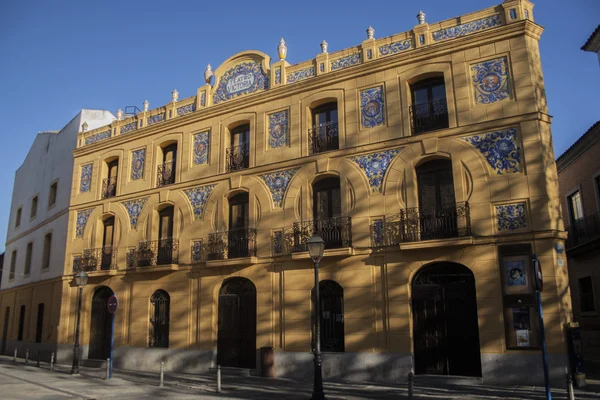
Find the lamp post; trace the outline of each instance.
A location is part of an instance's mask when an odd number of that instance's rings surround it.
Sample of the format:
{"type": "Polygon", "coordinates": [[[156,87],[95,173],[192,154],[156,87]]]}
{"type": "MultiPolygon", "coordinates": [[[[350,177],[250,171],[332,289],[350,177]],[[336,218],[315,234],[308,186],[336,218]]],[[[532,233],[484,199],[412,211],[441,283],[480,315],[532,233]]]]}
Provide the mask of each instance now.
{"type": "Polygon", "coordinates": [[[313,389],[312,400],[322,400],[326,399],[323,389],[322,372],[322,360],[320,346],[320,302],[319,279],[319,275],[318,268],[319,262],[323,256],[325,243],[321,237],[317,235],[313,235],[307,242],[308,252],[314,264],[315,294],[315,347],[313,352],[314,354],[314,385],[313,389]]]}
{"type": "Polygon", "coordinates": [[[88,276],[86,272],[81,270],[76,273],[74,277],[78,288],[78,300],[76,322],[75,339],[73,353],[73,358],[71,374],[79,374],[79,355],[80,347],[79,343],[80,321],[81,308],[82,298],[82,293],[83,287],[87,284],[88,276]]]}

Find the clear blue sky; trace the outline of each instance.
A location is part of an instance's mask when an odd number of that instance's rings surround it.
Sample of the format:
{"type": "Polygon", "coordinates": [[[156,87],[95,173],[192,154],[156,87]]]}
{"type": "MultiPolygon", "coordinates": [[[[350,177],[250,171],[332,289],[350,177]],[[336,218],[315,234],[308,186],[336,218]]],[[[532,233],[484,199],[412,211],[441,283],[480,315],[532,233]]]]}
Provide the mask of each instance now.
{"type": "MultiPolygon", "coordinates": [[[[148,99],[152,108],[167,104],[172,89],[177,88],[182,98],[194,95],[203,82],[203,73],[208,62],[215,68],[225,59],[238,52],[250,49],[261,50],[276,59],[276,47],[281,36],[288,44],[288,61],[292,64],[312,58],[318,53],[321,40],[328,40],[330,52],[362,43],[368,25],[374,26],[376,38],[410,30],[417,22],[416,15],[421,8],[427,15],[427,21],[436,22],[499,4],[502,0],[470,0],[370,1],[338,0],[293,2],[267,1],[157,1],[5,0],[0,2],[0,131],[4,143],[3,160],[0,176],[3,188],[0,192],[0,251],[4,250],[14,173],[23,161],[38,131],[61,129],[82,108],[107,109],[113,112],[128,105],[142,106],[143,100],[148,99]]],[[[600,69],[596,55],[579,50],[600,22],[600,0],[539,0],[534,7],[534,20],[545,28],[540,45],[550,113],[553,117],[554,152],[559,155],[600,117],[600,69]]]]}

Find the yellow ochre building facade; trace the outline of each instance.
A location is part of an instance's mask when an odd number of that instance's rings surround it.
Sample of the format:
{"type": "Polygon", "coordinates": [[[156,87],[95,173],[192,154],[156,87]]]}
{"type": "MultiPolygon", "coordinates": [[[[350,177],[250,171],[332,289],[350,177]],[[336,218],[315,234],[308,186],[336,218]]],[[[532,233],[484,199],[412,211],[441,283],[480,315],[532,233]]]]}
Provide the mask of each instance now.
{"type": "Polygon", "coordinates": [[[90,277],[83,290],[81,329],[84,359],[107,359],[112,327],[105,303],[113,293],[120,300],[114,323],[115,366],[153,371],[162,360],[167,370],[204,371],[217,365],[260,370],[260,348],[273,347],[275,375],[300,378],[312,376],[313,264],[306,250],[306,239],[317,233],[326,241],[326,252],[320,264],[321,331],[325,378],[397,381],[406,379],[406,373],[475,376],[488,383],[540,383],[543,379],[532,258],[535,253],[544,271],[543,308],[552,379],[561,380],[567,363],[566,325],[572,318],[566,261],[561,249],[566,239],[559,204],[556,169],[538,45],[543,29],[534,22],[532,3],[517,0],[439,23],[427,23],[421,12],[414,30],[379,39],[369,27],[365,42],[330,54],[325,40],[316,58],[296,65],[287,64],[284,39],[278,47],[279,61],[257,51],[240,52],[207,73],[195,97],[179,100],[175,90],[168,105],[127,116],[117,111],[117,120],[108,126],[80,133],[74,168],[63,280],[14,288],[1,294],[2,308],[26,300],[23,293],[49,293],[61,303],[53,342],[60,360],[70,361],[78,294],[71,274],[83,267],[90,277]]]}

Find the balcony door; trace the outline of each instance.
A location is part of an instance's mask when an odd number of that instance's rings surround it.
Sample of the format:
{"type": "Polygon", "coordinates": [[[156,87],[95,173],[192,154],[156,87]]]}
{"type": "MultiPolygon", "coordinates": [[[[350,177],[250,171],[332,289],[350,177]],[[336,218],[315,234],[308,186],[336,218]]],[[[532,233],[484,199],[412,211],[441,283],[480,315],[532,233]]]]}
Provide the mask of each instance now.
{"type": "Polygon", "coordinates": [[[250,124],[244,124],[232,130],[230,137],[231,140],[227,163],[227,170],[230,171],[249,168],[250,135],[250,124]]]}
{"type": "Polygon", "coordinates": [[[434,160],[417,167],[417,176],[419,203],[419,227],[421,240],[425,240],[449,237],[455,237],[458,233],[455,194],[453,179],[452,164],[450,160],[434,160]]]}
{"type": "Polygon", "coordinates": [[[325,242],[325,248],[341,248],[343,240],[342,235],[341,201],[340,182],[338,177],[322,179],[313,185],[313,215],[314,219],[312,228],[314,233],[320,236],[325,242]]]}
{"type": "Polygon", "coordinates": [[[113,252],[114,225],[114,217],[110,217],[105,219],[103,225],[103,240],[102,249],[101,270],[107,270],[111,268],[113,252]]]}
{"type": "Polygon", "coordinates": [[[314,126],[311,132],[311,149],[313,154],[326,151],[338,149],[339,147],[338,116],[337,103],[333,102],[315,108],[312,112],[313,122],[314,126]]]}
{"type": "Polygon", "coordinates": [[[229,221],[228,244],[228,258],[248,257],[248,236],[249,214],[249,200],[248,193],[242,193],[229,198],[229,221]]]}
{"type": "Polygon", "coordinates": [[[103,184],[103,198],[115,197],[116,191],[118,168],[118,159],[116,159],[107,163],[107,177],[103,184]]]}
{"type": "Polygon", "coordinates": [[[158,187],[162,186],[175,183],[175,168],[177,156],[177,143],[173,143],[162,148],[163,158],[162,163],[159,167],[158,174],[158,187]]]}
{"type": "Polygon", "coordinates": [[[173,206],[169,206],[162,209],[159,213],[159,236],[158,247],[157,264],[160,265],[171,264],[173,257],[173,222],[174,210],[173,206]]]}
{"type": "Polygon", "coordinates": [[[412,116],[413,134],[417,134],[429,131],[441,129],[448,127],[448,115],[444,77],[439,77],[423,80],[411,86],[412,102],[411,112],[412,116]]]}

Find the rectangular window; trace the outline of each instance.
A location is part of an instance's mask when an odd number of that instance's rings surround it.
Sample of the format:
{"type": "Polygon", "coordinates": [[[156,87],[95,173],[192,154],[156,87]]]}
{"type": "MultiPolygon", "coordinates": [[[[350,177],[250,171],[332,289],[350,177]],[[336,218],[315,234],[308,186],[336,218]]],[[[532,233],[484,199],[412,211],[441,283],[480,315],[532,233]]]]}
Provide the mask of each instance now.
{"type": "Polygon", "coordinates": [[[582,219],[583,219],[583,210],[581,196],[579,191],[577,191],[567,197],[568,208],[570,220],[570,223],[573,224],[582,219]]]}
{"type": "Polygon", "coordinates": [[[13,250],[11,257],[11,261],[9,275],[9,280],[13,280],[15,276],[16,263],[17,255],[17,251],[15,250],[13,250]]]}
{"type": "Polygon", "coordinates": [[[32,200],[31,204],[30,217],[32,219],[36,217],[37,211],[38,200],[38,196],[35,196],[32,200]]]}
{"type": "Polygon", "coordinates": [[[595,183],[595,189],[598,201],[598,209],[600,212],[600,175],[599,175],[594,179],[595,183]]]}
{"type": "Polygon", "coordinates": [[[24,273],[25,275],[29,275],[31,270],[31,264],[32,254],[33,244],[31,241],[27,246],[24,273]]]}
{"type": "Polygon", "coordinates": [[[42,269],[48,269],[50,265],[50,257],[51,249],[52,235],[53,234],[49,233],[45,236],[44,241],[43,258],[42,269]]]}
{"type": "Polygon", "coordinates": [[[596,307],[594,295],[592,276],[588,276],[587,277],[579,278],[578,281],[580,308],[580,312],[596,312],[596,307]]]}
{"type": "Polygon", "coordinates": [[[50,207],[54,206],[56,202],[57,192],[58,182],[54,182],[50,187],[48,202],[48,207],[50,207]]]}
{"type": "Polygon", "coordinates": [[[36,331],[36,340],[35,338],[36,343],[41,343],[42,341],[43,326],[44,314],[44,303],[39,303],[38,306],[37,318],[36,331]]]}
{"type": "Polygon", "coordinates": [[[20,206],[17,210],[16,215],[15,227],[19,227],[21,222],[22,209],[20,206]]]}
{"type": "Polygon", "coordinates": [[[18,335],[18,341],[22,341],[23,339],[24,333],[25,313],[26,309],[25,305],[21,305],[20,312],[19,320],[18,335]]]}

